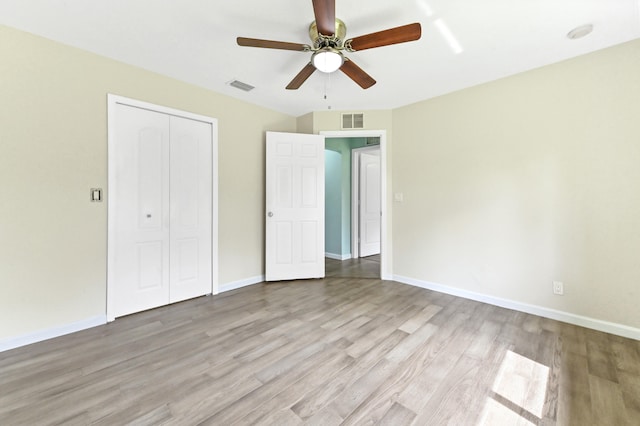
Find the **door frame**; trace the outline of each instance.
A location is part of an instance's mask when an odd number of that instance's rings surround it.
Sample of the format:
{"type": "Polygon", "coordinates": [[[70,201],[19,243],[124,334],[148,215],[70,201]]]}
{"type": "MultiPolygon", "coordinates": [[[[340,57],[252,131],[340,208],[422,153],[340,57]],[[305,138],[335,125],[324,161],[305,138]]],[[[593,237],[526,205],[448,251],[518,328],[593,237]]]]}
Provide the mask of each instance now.
{"type": "Polygon", "coordinates": [[[115,216],[117,201],[117,196],[115,180],[116,168],[114,149],[116,142],[115,138],[117,125],[116,112],[117,105],[124,105],[188,119],[203,122],[211,125],[212,154],[211,173],[212,184],[211,229],[211,294],[218,294],[219,290],[218,272],[219,268],[218,253],[218,126],[217,119],[210,117],[121,96],[108,93],[107,98],[107,105],[108,141],[107,145],[108,155],[108,188],[106,192],[107,210],[107,298],[106,311],[107,323],[115,320],[113,290],[113,276],[115,253],[114,237],[111,230],[115,228],[115,216]]]}
{"type": "Polygon", "coordinates": [[[391,218],[390,199],[387,186],[388,167],[387,148],[387,130],[349,130],[347,131],[320,131],[319,134],[323,135],[327,138],[349,138],[376,137],[380,138],[381,178],[381,212],[382,216],[381,225],[381,267],[380,274],[382,280],[391,280],[393,276],[392,265],[391,261],[392,257],[392,246],[390,242],[389,230],[391,225],[391,218]]]}
{"type": "MultiPolygon", "coordinates": [[[[381,154],[381,150],[379,144],[374,146],[370,146],[352,149],[352,160],[351,177],[352,181],[351,200],[351,246],[352,258],[356,259],[360,257],[360,247],[359,243],[360,239],[360,204],[358,201],[360,198],[360,157],[362,153],[366,153],[369,151],[377,151],[381,154]]],[[[382,196],[383,192],[381,187],[381,207],[383,198],[382,196]]],[[[380,161],[382,165],[382,157],[380,161]]],[[[381,172],[381,180],[382,178],[382,170],[381,172]]]]}

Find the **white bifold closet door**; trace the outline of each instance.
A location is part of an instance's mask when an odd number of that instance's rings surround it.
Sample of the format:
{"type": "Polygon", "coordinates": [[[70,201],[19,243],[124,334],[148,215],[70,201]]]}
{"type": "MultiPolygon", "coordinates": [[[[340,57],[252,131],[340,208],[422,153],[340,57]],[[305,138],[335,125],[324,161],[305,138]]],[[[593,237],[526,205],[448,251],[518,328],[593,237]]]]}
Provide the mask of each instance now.
{"type": "Polygon", "coordinates": [[[120,316],[211,293],[212,195],[212,124],[120,104],[116,108],[117,120],[114,153],[116,164],[114,198],[115,229],[110,229],[115,253],[112,282],[114,317],[120,316]]]}

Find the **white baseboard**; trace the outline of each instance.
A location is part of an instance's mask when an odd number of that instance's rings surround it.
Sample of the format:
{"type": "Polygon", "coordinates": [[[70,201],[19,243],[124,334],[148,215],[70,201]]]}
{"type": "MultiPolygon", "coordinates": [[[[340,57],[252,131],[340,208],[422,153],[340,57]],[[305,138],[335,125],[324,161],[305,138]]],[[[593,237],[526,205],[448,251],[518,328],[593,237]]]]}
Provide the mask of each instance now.
{"type": "Polygon", "coordinates": [[[350,254],[342,255],[331,253],[325,253],[325,257],[336,260],[344,261],[343,260],[351,259],[352,257],[352,255],[350,254]]]}
{"type": "Polygon", "coordinates": [[[106,315],[101,315],[94,317],[61,326],[56,327],[2,340],[0,340],[0,352],[20,347],[72,333],[97,326],[106,324],[106,315]]]}
{"type": "Polygon", "coordinates": [[[612,334],[637,340],[640,340],[640,329],[620,324],[583,316],[539,306],[519,302],[478,293],[443,285],[415,279],[398,275],[394,275],[393,280],[402,283],[434,291],[464,298],[497,306],[543,317],[612,334]]]}
{"type": "MultiPolygon", "coordinates": [[[[94,317],[69,324],[35,332],[20,336],[0,340],[0,352],[1,352],[38,342],[61,336],[108,323],[106,314],[94,317]]],[[[259,283],[264,282],[264,275],[250,278],[221,285],[218,289],[220,293],[259,283]]]]}
{"type": "Polygon", "coordinates": [[[253,277],[224,284],[219,286],[219,293],[221,293],[260,283],[265,281],[264,274],[259,276],[253,277]]]}
{"type": "MultiPolygon", "coordinates": [[[[566,312],[496,297],[398,275],[394,275],[393,280],[402,283],[463,298],[556,320],[624,337],[640,340],[640,329],[616,323],[609,322],[566,312]]],[[[20,336],[0,340],[0,352],[20,347],[94,327],[108,323],[105,315],[101,315],[69,324],[35,332],[20,336]]],[[[228,283],[218,287],[221,293],[264,282],[264,275],[254,277],[228,283]]]]}

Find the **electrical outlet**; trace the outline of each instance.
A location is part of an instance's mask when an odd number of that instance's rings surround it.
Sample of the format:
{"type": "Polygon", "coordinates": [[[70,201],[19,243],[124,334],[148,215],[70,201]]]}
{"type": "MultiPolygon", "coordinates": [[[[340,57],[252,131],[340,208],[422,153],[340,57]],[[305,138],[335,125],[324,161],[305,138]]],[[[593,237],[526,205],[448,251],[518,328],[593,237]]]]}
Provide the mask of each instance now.
{"type": "Polygon", "coordinates": [[[557,295],[562,295],[564,294],[563,283],[559,281],[554,281],[553,284],[553,293],[557,295]]]}

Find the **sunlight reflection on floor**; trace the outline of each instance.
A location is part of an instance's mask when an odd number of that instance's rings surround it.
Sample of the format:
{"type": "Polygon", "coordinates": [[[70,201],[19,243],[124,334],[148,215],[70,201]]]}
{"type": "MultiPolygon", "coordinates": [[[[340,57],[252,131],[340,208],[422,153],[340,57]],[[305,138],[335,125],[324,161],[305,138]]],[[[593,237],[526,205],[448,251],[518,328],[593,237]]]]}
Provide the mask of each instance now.
{"type": "Polygon", "coordinates": [[[513,352],[508,350],[502,363],[493,385],[494,396],[488,398],[483,413],[480,424],[485,425],[532,425],[542,418],[549,373],[549,368],[545,366],[513,352]]]}

